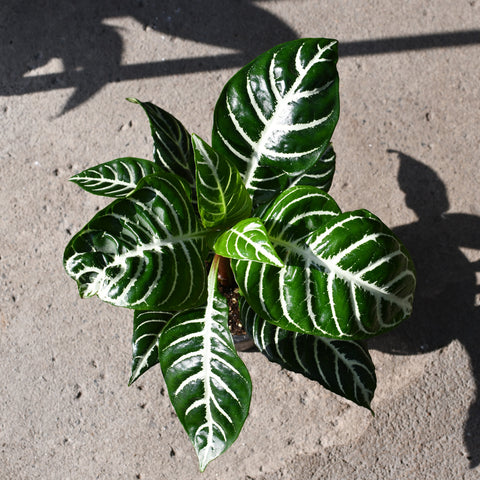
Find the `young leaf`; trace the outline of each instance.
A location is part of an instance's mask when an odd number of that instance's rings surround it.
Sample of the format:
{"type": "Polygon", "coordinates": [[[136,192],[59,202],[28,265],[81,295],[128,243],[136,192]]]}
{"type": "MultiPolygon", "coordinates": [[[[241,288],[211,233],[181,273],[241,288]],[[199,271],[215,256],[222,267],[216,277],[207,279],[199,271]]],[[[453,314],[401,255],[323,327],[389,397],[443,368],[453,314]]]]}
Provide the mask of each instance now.
{"type": "Polygon", "coordinates": [[[158,357],[158,340],[164,327],[173,315],[173,312],[151,311],[142,311],[136,310],[134,313],[134,324],[132,342],[132,357],[131,376],[128,383],[129,387],[133,383],[144,373],[159,362],[158,357]]]}
{"type": "Polygon", "coordinates": [[[236,168],[227,160],[221,157],[198,136],[192,134],[192,139],[196,169],[196,183],[198,208],[203,223],[206,228],[213,228],[219,226],[230,226],[242,219],[248,217],[252,208],[252,201],[246,189],[236,168]]]}
{"type": "Polygon", "coordinates": [[[337,52],[337,41],[328,39],[303,39],[280,45],[261,55],[234,75],[227,83],[215,107],[212,140],[215,150],[232,161],[243,176],[246,187],[253,196],[255,204],[271,196],[289,179],[281,178],[284,172],[293,175],[303,174],[318,161],[329,144],[339,113],[338,75],[336,70],[337,52]]]}
{"type": "Polygon", "coordinates": [[[256,218],[248,218],[238,223],[233,227],[221,235],[216,241],[214,247],[215,252],[223,257],[267,263],[278,267],[282,267],[283,263],[278,256],[270,242],[265,227],[260,219],[256,218]]]}
{"type": "Polygon", "coordinates": [[[375,368],[367,349],[357,342],[349,340],[330,339],[322,337],[298,333],[279,328],[260,318],[247,303],[243,298],[240,302],[240,310],[243,324],[257,347],[270,361],[274,362],[291,371],[302,374],[308,378],[318,382],[327,389],[368,409],[373,398],[376,385],[375,368]]]}
{"type": "Polygon", "coordinates": [[[247,369],[236,352],[228,326],[228,308],[226,300],[218,292],[216,286],[218,263],[215,258],[208,279],[208,297],[206,306],[176,314],[163,330],[159,343],[159,359],[171,401],[180,420],[193,444],[199,460],[202,472],[208,463],[226,450],[236,439],[248,414],[251,395],[251,381],[247,369]]]}
{"type": "Polygon", "coordinates": [[[135,189],[141,178],[151,174],[161,174],[162,170],[158,165],[148,160],[130,157],[125,157],[106,162],[87,169],[82,172],[71,177],[69,180],[75,183],[88,192],[97,195],[112,197],[125,197],[135,189]]]}
{"type": "Polygon", "coordinates": [[[335,338],[360,339],[375,335],[390,329],[409,316],[412,307],[415,279],[413,265],[408,253],[391,231],[374,215],[365,211],[360,211],[315,217],[316,225],[306,220],[310,213],[305,205],[308,200],[307,187],[292,187],[275,201],[262,218],[269,234],[270,241],[286,266],[281,268],[249,261],[232,260],[232,268],[240,289],[253,309],[264,319],[282,328],[303,333],[335,338]],[[296,203],[286,201],[300,192],[305,192],[305,199],[299,198],[296,203]]]}
{"type": "Polygon", "coordinates": [[[170,174],[159,177],[152,175],[142,179],[137,188],[129,197],[116,200],[96,215],[67,245],[64,255],[64,265],[68,274],[77,281],[80,295],[86,297],[96,295],[104,301],[120,306],[143,310],[177,310],[197,305],[204,301],[206,293],[206,276],[204,263],[205,233],[196,216],[187,193],[188,188],[180,178],[170,174]]]}
{"type": "Polygon", "coordinates": [[[153,154],[155,162],[167,171],[178,175],[187,181],[193,190],[195,185],[194,178],[195,167],[189,133],[178,119],[169,113],[150,102],[142,102],[133,98],[127,98],[128,101],[139,104],[144,110],[149,120],[154,146],[153,154]]]}

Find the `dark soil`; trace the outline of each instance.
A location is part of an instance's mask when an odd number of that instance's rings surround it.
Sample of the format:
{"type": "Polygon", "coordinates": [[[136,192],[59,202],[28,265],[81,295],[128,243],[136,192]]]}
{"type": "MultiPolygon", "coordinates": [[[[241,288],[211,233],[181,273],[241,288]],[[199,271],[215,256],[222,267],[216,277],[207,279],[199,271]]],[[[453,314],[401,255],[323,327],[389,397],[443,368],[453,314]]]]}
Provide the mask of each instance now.
{"type": "Polygon", "coordinates": [[[246,335],[246,332],[241,322],[239,307],[239,290],[234,278],[233,272],[232,272],[229,259],[224,257],[218,256],[219,260],[218,271],[218,291],[226,298],[229,310],[228,326],[232,335],[246,335]]]}
{"type": "Polygon", "coordinates": [[[239,309],[239,292],[238,287],[226,287],[219,284],[218,287],[219,291],[227,300],[229,311],[229,317],[228,322],[230,330],[233,335],[245,335],[246,333],[241,321],[239,309]]]}

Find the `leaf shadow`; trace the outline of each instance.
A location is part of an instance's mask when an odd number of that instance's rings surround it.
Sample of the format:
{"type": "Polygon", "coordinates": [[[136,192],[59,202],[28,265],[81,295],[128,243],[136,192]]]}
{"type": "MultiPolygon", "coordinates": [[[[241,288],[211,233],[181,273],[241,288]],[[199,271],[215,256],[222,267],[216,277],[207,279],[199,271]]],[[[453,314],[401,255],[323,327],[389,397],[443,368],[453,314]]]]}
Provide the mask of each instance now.
{"type": "Polygon", "coordinates": [[[468,418],[464,427],[464,441],[469,453],[470,467],[474,468],[480,464],[480,308],[475,303],[475,298],[479,291],[476,281],[476,273],[480,271],[480,261],[470,262],[461,250],[461,247],[480,250],[480,217],[472,214],[447,212],[450,207],[446,185],[432,168],[401,152],[389,149],[388,153],[396,153],[400,160],[398,182],[405,195],[406,205],[414,211],[418,218],[416,222],[397,227],[393,230],[410,251],[417,270],[417,289],[412,316],[397,328],[368,342],[370,347],[389,354],[406,355],[415,355],[435,351],[448,345],[455,340],[460,341],[469,356],[476,389],[476,398],[469,408],[468,418]]]}
{"type": "Polygon", "coordinates": [[[110,82],[221,69],[242,66],[260,53],[280,43],[296,38],[296,33],[281,20],[251,0],[101,0],[79,0],[73,3],[60,0],[4,0],[0,6],[0,95],[13,95],[73,87],[74,92],[67,101],[62,114],[78,107],[110,82]],[[165,43],[181,38],[195,42],[230,49],[229,53],[204,57],[193,57],[169,59],[164,61],[122,65],[124,42],[121,34],[129,35],[108,22],[123,17],[129,17],[139,22],[148,33],[150,45],[157,45],[159,53],[165,43]],[[55,60],[57,73],[36,74],[35,70],[40,69],[55,60]]]}
{"type": "MultiPolygon", "coordinates": [[[[0,95],[7,96],[71,88],[73,92],[60,115],[81,105],[110,83],[241,67],[263,52],[278,44],[297,38],[295,30],[262,6],[272,0],[101,0],[79,0],[72,2],[57,0],[3,0],[0,4],[0,95]],[[129,17],[140,23],[148,34],[148,46],[157,46],[160,53],[166,42],[175,42],[179,37],[196,43],[230,49],[229,53],[198,56],[192,47],[192,55],[187,57],[123,64],[124,38],[132,38],[127,27],[122,29],[111,24],[115,19],[129,17]]],[[[400,52],[480,44],[480,30],[468,30],[409,36],[341,42],[340,57],[386,54],[400,52]]]]}

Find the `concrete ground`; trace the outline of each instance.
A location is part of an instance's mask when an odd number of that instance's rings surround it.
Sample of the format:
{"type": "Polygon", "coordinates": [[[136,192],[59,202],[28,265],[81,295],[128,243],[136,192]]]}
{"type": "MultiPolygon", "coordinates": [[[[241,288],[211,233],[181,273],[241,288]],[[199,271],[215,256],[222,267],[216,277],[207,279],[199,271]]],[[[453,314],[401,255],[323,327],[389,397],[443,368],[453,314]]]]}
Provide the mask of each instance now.
{"type": "Polygon", "coordinates": [[[0,4],[0,430],[0,478],[8,480],[101,479],[342,480],[480,479],[480,323],[478,273],[480,269],[480,0],[416,0],[406,1],[304,0],[104,0],[55,1],[3,0],[0,4]],[[79,300],[74,282],[62,270],[62,252],[70,237],[106,202],[82,191],[67,179],[88,166],[122,156],[151,157],[148,123],[140,108],[123,100],[127,95],[155,102],[178,117],[189,130],[209,140],[214,104],[226,80],[242,65],[271,46],[296,37],[333,37],[340,40],[341,118],[334,137],[338,165],[332,193],[343,209],[368,208],[394,229],[411,250],[418,269],[419,283],[414,315],[399,330],[371,341],[372,355],[377,366],[378,388],[373,404],[375,417],[302,377],[282,371],[257,353],[242,353],[255,385],[250,415],[236,444],[200,476],[194,452],[169,403],[159,369],[150,371],[129,388],[131,313],[101,303],[97,299],[79,300]]]}

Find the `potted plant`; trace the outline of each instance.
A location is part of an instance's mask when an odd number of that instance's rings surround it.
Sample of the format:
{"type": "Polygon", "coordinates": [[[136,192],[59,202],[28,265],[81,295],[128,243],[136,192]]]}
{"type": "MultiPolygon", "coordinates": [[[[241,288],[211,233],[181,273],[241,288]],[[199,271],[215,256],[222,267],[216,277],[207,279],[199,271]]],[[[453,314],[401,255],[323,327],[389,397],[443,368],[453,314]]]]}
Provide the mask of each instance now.
{"type": "Polygon", "coordinates": [[[227,449],[237,437],[248,414],[252,387],[249,374],[236,350],[228,326],[228,305],[218,288],[218,268],[230,264],[240,293],[240,319],[260,351],[271,360],[321,383],[327,388],[369,410],[376,385],[374,365],[361,340],[389,330],[410,315],[415,287],[414,267],[406,249],[382,221],[366,210],[342,212],[328,192],[334,172],[335,156],[330,140],[339,116],[337,41],[323,38],[294,40],[276,47],[255,59],[228,80],[216,104],[211,146],[196,135],[190,135],[178,119],[151,103],[128,99],[142,107],[148,116],[154,145],[153,161],[128,157],[100,164],[74,176],[71,180],[89,192],[116,198],[70,240],[63,257],[67,273],[76,280],[81,297],[96,296],[111,304],[133,309],[133,357],[130,383],[159,362],[173,406],[195,448],[202,472],[210,461],[227,449]]]}

